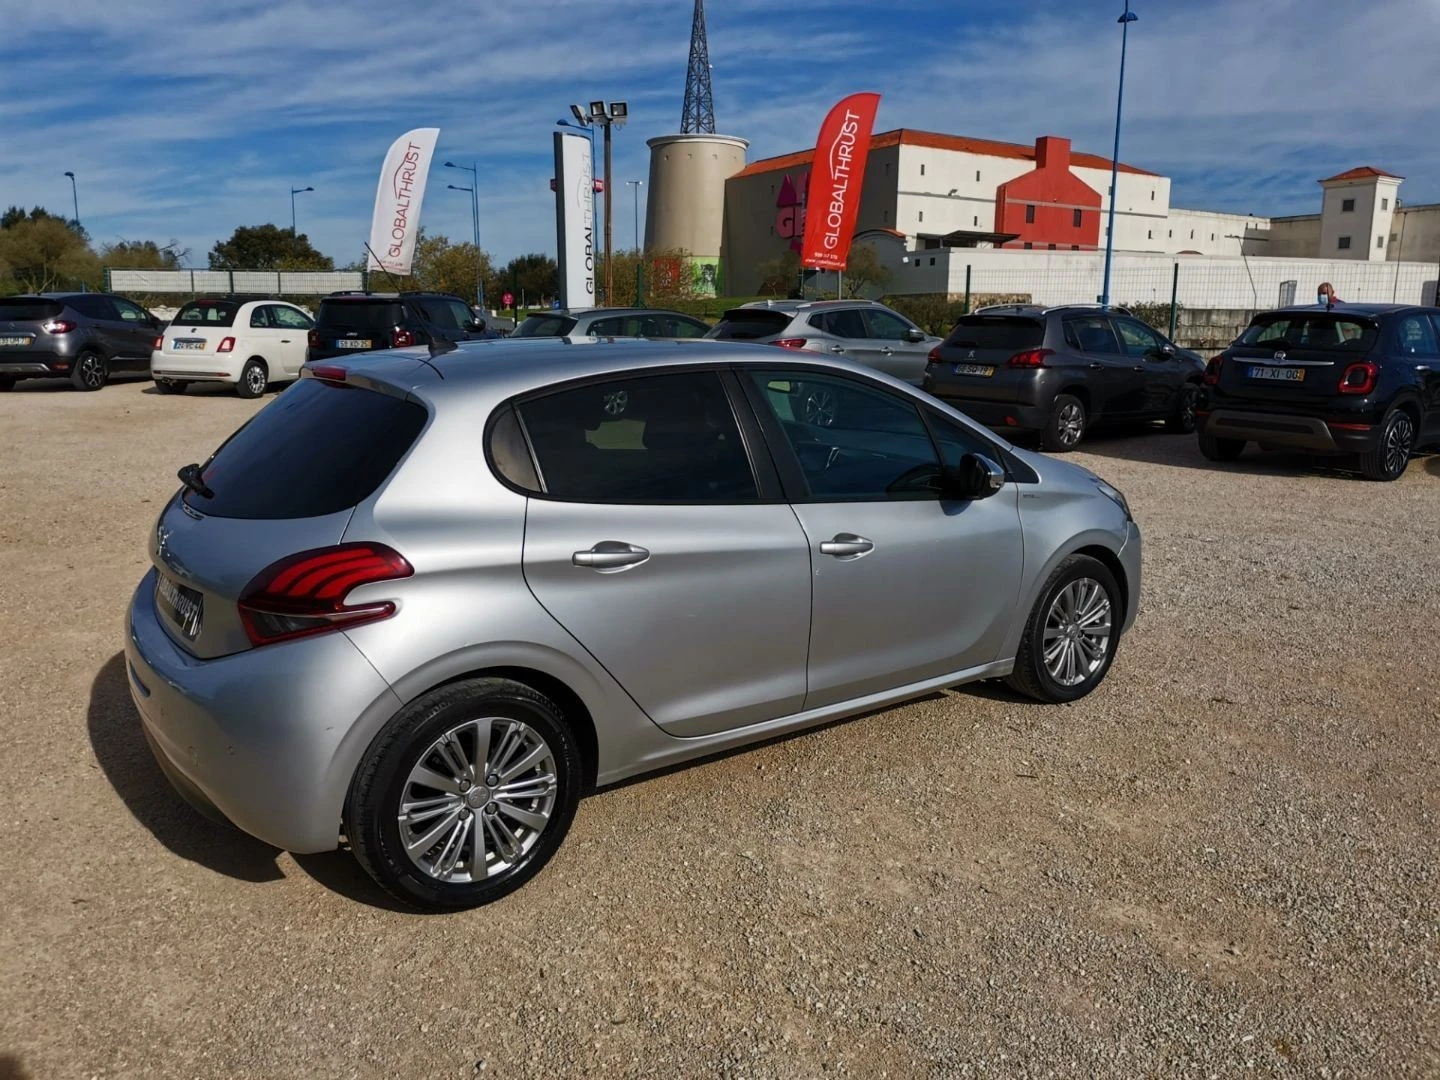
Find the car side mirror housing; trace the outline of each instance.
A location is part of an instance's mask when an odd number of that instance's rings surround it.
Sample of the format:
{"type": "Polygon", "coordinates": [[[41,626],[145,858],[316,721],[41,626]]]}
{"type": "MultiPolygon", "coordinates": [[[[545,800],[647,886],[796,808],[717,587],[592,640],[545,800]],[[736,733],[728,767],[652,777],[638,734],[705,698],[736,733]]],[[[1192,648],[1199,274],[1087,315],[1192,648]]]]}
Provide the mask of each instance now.
{"type": "Polygon", "coordinates": [[[904,335],[904,340],[908,343],[916,344],[922,342],[926,339],[926,334],[922,330],[912,327],[905,331],[904,335]]]}
{"type": "Polygon", "coordinates": [[[994,495],[1000,491],[1007,479],[1004,469],[992,459],[978,453],[966,453],[956,467],[945,469],[945,494],[952,498],[972,500],[984,499],[994,495]]]}

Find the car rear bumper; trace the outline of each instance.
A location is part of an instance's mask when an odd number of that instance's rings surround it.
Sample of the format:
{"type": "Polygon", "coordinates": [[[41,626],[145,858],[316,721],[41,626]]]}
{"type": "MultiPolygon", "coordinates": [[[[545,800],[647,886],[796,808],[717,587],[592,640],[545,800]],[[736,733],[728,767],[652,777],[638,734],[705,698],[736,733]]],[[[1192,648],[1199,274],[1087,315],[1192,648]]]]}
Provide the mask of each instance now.
{"type": "Polygon", "coordinates": [[[983,400],[947,394],[942,386],[931,390],[932,395],[981,424],[997,430],[1024,430],[1033,431],[1043,429],[1048,421],[1048,410],[1041,406],[1009,402],[983,400]]]}
{"type": "Polygon", "coordinates": [[[150,372],[153,378],[162,378],[197,381],[237,382],[239,377],[240,363],[233,353],[221,356],[213,353],[157,351],[151,355],[150,372]]]}
{"type": "Polygon", "coordinates": [[[346,636],[336,633],[264,647],[210,660],[195,659],[176,646],[159,622],[154,603],[155,571],[143,577],[127,612],[125,648],[129,686],[147,738],[162,767],[181,794],[207,814],[211,809],[265,843],[303,854],[337,847],[344,801],[356,762],[365,748],[350,737],[375,710],[392,716],[401,703],[346,636]]]}
{"type": "Polygon", "coordinates": [[[50,348],[26,347],[0,349],[0,374],[19,377],[46,377],[69,376],[74,358],[67,351],[50,348]]]}
{"type": "Polygon", "coordinates": [[[1209,437],[1253,441],[1267,447],[1331,454],[1357,453],[1373,448],[1377,435],[1378,425],[1354,419],[1328,421],[1319,417],[1257,412],[1220,408],[1197,413],[1198,433],[1209,437]]]}

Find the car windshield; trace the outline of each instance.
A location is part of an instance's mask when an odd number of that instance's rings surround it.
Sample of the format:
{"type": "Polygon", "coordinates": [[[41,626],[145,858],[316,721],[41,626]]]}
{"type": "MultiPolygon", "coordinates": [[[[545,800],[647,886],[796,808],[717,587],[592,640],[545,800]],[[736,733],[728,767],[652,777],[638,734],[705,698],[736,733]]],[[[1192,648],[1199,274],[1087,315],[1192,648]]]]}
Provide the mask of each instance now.
{"type": "Polygon", "coordinates": [[[780,333],[792,321],[791,313],[764,309],[740,308],[725,312],[721,320],[708,332],[707,337],[722,340],[754,340],[780,333]]]}
{"type": "Polygon", "coordinates": [[[316,322],[321,328],[366,331],[388,330],[402,323],[402,308],[398,300],[377,298],[373,299],[339,300],[325,300],[321,303],[316,322]]]}
{"type": "Polygon", "coordinates": [[[563,337],[576,326],[577,320],[571,317],[555,314],[532,314],[519,324],[511,336],[516,337],[563,337]]]}
{"type": "Polygon", "coordinates": [[[0,321],[28,321],[54,318],[61,313],[62,307],[59,303],[42,298],[28,297],[13,297],[0,299],[0,321]]]}
{"type": "Polygon", "coordinates": [[[1377,331],[1374,323],[1357,317],[1326,313],[1277,313],[1257,317],[1239,340],[1240,345],[1291,351],[1319,350],[1367,353],[1375,343],[1377,331]]]}
{"type": "Polygon", "coordinates": [[[1042,344],[1044,336],[1043,324],[1033,319],[1004,316],[971,315],[960,318],[944,343],[949,346],[979,349],[993,349],[1013,352],[1037,347],[1042,344]]]}
{"type": "Polygon", "coordinates": [[[176,325],[229,327],[233,325],[236,314],[240,306],[237,302],[220,300],[195,300],[184,305],[171,322],[176,325]]]}

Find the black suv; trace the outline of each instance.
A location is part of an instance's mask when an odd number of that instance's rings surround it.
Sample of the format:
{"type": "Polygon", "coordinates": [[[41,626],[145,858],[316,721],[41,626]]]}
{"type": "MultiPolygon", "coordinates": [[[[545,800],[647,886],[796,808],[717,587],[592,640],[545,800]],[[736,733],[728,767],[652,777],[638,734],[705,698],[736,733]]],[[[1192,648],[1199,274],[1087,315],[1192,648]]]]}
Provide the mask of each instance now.
{"type": "Polygon", "coordinates": [[[1205,364],[1200,355],[1181,349],[1122,309],[1077,305],[1049,308],[1025,305],[982,308],[960,319],[942,344],[930,351],[922,388],[988,426],[1005,431],[1039,431],[1043,449],[1059,453],[1074,450],[1093,421],[1143,421],[1163,419],[1170,430],[1184,433],[1194,431],[1194,406],[1205,364]]]}
{"type": "Polygon", "coordinates": [[[462,298],[451,294],[419,292],[393,293],[340,292],[321,299],[313,330],[309,332],[306,359],[310,361],[359,352],[429,344],[433,342],[486,339],[498,337],[462,298]]]}
{"type": "Polygon", "coordinates": [[[0,298],[0,390],[10,390],[18,379],[68,377],[76,389],[93,392],[106,384],[112,371],[148,372],[151,353],[162,325],[149,311],[124,298],[102,293],[50,293],[0,298]]]}
{"type": "Polygon", "coordinates": [[[1370,480],[1395,480],[1405,471],[1411,452],[1425,446],[1440,446],[1440,308],[1377,304],[1290,307],[1260,314],[1231,346],[1208,363],[1198,410],[1199,444],[1202,454],[1211,461],[1235,461],[1250,440],[1265,448],[1306,451],[1324,455],[1358,455],[1361,472],[1370,480]]]}

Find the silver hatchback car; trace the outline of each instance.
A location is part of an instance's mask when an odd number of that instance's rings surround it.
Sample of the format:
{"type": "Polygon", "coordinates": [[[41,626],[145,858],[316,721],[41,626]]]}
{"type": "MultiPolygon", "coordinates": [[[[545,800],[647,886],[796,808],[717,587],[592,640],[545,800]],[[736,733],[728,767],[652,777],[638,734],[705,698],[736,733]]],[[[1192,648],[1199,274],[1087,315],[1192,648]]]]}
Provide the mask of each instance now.
{"type": "Polygon", "coordinates": [[[125,626],[129,680],[145,733],[167,775],[192,802],[271,844],[304,854],[348,845],[383,888],[416,905],[460,909],[496,899],[532,878],[560,845],[586,789],[978,679],[1006,679],[1020,692],[1054,703],[1080,698],[1102,681],[1138,608],[1142,540],[1122,494],[1082,468],[1017,449],[904,383],[845,362],[742,344],[565,341],[468,344],[436,357],[404,349],[315,364],[199,466],[187,466],[149,541],[152,566],[133,596],[125,626]],[[795,404],[817,386],[843,402],[838,424],[807,423],[795,404]]]}

